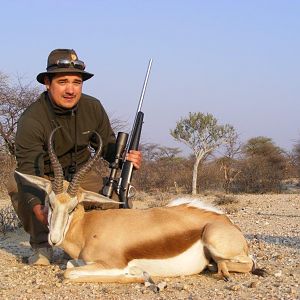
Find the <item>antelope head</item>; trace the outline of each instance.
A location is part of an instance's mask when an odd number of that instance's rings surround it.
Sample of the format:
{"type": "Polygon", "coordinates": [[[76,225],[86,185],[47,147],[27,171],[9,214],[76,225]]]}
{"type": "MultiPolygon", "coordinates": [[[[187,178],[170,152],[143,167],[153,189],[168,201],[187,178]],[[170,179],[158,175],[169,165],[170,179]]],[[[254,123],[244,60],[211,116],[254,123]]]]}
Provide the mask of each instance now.
{"type": "Polygon", "coordinates": [[[75,209],[78,204],[83,201],[97,203],[116,203],[116,202],[108,198],[93,192],[87,191],[81,188],[80,185],[84,177],[91,169],[93,165],[99,158],[101,154],[102,142],[100,135],[96,133],[99,139],[100,144],[95,154],[75,175],[73,179],[70,183],[64,180],[63,169],[54,151],[52,140],[55,132],[55,131],[61,127],[58,127],[51,132],[48,142],[48,151],[54,175],[54,180],[52,181],[41,177],[25,174],[15,171],[16,174],[22,177],[29,182],[46,191],[48,196],[45,200],[45,204],[48,208],[48,220],[49,234],[48,238],[49,244],[57,246],[61,244],[63,241],[70,224],[75,209]]]}

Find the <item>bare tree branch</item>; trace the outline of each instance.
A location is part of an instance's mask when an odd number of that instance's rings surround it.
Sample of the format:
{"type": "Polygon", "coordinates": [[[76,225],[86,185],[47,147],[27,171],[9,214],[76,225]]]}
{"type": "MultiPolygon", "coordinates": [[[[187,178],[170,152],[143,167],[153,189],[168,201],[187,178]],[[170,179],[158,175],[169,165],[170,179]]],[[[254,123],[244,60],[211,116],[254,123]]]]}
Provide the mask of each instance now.
{"type": "Polygon", "coordinates": [[[0,72],[0,146],[2,151],[5,151],[12,155],[16,154],[15,153],[15,136],[17,127],[17,123],[19,118],[25,109],[36,99],[40,92],[40,90],[36,87],[32,87],[31,84],[23,84],[21,77],[17,77],[17,83],[13,85],[10,81],[8,76],[0,72]]]}

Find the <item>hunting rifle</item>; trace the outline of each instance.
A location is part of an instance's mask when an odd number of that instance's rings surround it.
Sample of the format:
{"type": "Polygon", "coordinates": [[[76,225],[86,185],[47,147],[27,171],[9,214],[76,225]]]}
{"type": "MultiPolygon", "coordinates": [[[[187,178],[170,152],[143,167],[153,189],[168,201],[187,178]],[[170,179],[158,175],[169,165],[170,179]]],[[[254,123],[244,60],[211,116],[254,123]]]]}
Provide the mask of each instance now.
{"type": "Polygon", "coordinates": [[[117,136],[116,145],[116,152],[114,161],[110,165],[110,174],[104,186],[102,193],[105,196],[111,198],[114,191],[116,192],[119,198],[121,208],[131,208],[131,203],[130,205],[129,200],[133,195],[132,191],[134,187],[131,185],[131,181],[133,172],[133,162],[126,160],[126,154],[131,150],[138,150],[142,127],[144,114],[141,110],[151,68],[152,64],[152,59],[150,59],[149,62],[144,82],[135,118],[129,139],[127,144],[128,134],[123,132],[119,132],[117,136]],[[121,171],[120,176],[117,182],[117,174],[121,164],[121,171]]]}

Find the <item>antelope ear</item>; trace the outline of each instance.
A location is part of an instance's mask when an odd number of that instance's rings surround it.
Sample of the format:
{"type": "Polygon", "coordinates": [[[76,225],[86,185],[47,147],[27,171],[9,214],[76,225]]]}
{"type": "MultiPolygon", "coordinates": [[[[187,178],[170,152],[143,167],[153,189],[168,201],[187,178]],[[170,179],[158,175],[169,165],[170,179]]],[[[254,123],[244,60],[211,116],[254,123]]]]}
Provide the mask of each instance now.
{"type": "Polygon", "coordinates": [[[16,180],[21,179],[19,178],[23,179],[28,182],[39,187],[39,188],[44,190],[47,194],[50,194],[52,190],[51,181],[47,179],[40,177],[32,175],[25,174],[17,171],[15,171],[15,176],[16,180]]]}
{"type": "Polygon", "coordinates": [[[83,190],[80,196],[79,197],[79,202],[86,202],[103,204],[108,203],[119,204],[123,204],[120,202],[116,201],[104,196],[94,192],[83,190]]]}

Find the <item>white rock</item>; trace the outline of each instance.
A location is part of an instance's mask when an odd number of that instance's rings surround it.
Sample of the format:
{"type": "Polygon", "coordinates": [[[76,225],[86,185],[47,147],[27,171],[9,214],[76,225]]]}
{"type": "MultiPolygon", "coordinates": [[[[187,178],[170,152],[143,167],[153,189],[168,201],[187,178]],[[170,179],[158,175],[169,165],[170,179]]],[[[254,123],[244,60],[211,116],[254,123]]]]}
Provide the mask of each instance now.
{"type": "Polygon", "coordinates": [[[274,273],[274,276],[277,277],[281,277],[282,276],[282,272],[280,269],[278,272],[274,273]]]}

